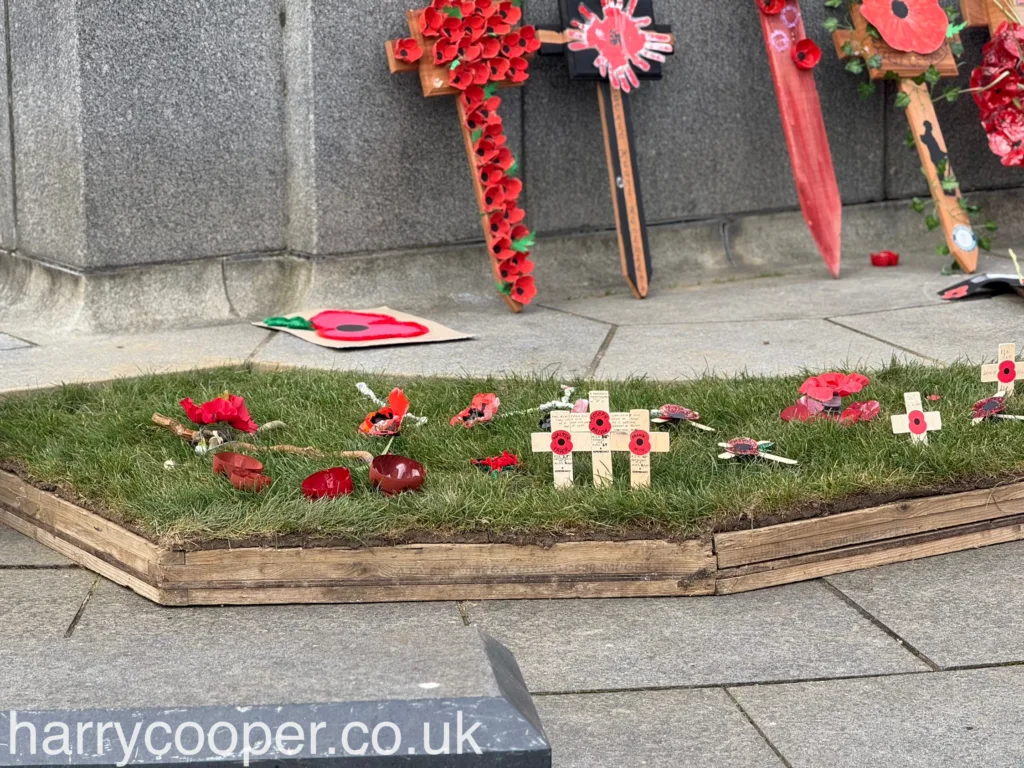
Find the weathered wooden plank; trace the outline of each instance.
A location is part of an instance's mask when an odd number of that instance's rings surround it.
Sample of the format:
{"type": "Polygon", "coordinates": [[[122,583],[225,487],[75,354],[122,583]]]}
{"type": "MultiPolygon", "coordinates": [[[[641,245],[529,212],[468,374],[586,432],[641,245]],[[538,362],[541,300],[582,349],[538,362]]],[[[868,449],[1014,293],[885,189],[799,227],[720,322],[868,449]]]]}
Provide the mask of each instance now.
{"type": "Polygon", "coordinates": [[[839,573],[917,559],[964,550],[1024,539],[1024,514],[1000,521],[979,523],[878,542],[736,568],[718,570],[716,594],[729,594],[813,579],[839,573]]]}
{"type": "Polygon", "coordinates": [[[758,529],[718,534],[714,538],[719,568],[727,568],[837,548],[1016,515],[1024,513],[1024,482],[1011,485],[956,494],[916,499],[819,518],[780,524],[758,529]]]}

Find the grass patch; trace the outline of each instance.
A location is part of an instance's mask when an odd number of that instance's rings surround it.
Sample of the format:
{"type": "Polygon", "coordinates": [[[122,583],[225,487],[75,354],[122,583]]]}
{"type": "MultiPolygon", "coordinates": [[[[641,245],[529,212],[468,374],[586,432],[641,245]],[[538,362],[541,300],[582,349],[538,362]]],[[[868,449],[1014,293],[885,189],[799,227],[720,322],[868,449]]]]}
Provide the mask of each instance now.
{"type": "Polygon", "coordinates": [[[679,382],[572,382],[583,397],[589,389],[609,389],[615,411],[677,403],[699,410],[717,435],[683,426],[672,432],[672,453],[653,455],[653,488],[638,493],[629,488],[628,458],[616,455],[614,487],[598,490],[592,488],[589,456],[576,457],[576,488],[555,491],[549,455],[529,453],[530,433],[538,429],[538,413],[512,417],[470,430],[448,426],[448,420],[478,392],[497,392],[505,413],[531,407],[559,396],[558,380],[537,378],[489,379],[383,378],[355,374],[300,370],[264,372],[247,369],[223,369],[126,379],[98,387],[74,386],[0,400],[0,459],[19,467],[32,482],[54,488],[84,505],[166,544],[292,536],[358,541],[545,540],[578,537],[687,537],[725,528],[799,516],[917,494],[930,489],[979,486],[1024,476],[1024,422],[970,423],[970,404],[992,393],[991,385],[980,383],[977,365],[940,368],[896,364],[875,374],[860,398],[880,400],[883,414],[876,422],[845,428],[832,423],[788,424],[778,419],[780,410],[794,401],[803,377],[714,379],[679,382]],[[311,503],[302,496],[299,484],[308,474],[336,463],[271,453],[259,454],[274,485],[261,495],[239,492],[211,473],[209,457],[196,456],[185,442],[149,423],[155,410],[187,422],[176,402],[187,395],[200,402],[227,390],[244,396],[257,423],[281,419],[289,426],[262,437],[265,442],[315,446],[323,450],[383,450],[386,441],[360,436],[355,429],[371,408],[354,386],[363,379],[379,394],[401,385],[412,400],[413,412],[431,418],[425,427],[407,427],[391,450],[423,462],[429,471],[425,492],[386,499],[369,488],[365,466],[351,461],[357,491],[347,498],[311,503]],[[945,426],[925,449],[891,433],[888,415],[903,412],[903,392],[939,393],[945,426]],[[801,466],[716,461],[717,441],[741,435],[775,441],[777,453],[801,461],[801,466]],[[525,472],[493,478],[470,466],[469,459],[499,454],[506,449],[520,455],[525,472]],[[163,469],[167,458],[177,462],[173,471],[163,469]]]}

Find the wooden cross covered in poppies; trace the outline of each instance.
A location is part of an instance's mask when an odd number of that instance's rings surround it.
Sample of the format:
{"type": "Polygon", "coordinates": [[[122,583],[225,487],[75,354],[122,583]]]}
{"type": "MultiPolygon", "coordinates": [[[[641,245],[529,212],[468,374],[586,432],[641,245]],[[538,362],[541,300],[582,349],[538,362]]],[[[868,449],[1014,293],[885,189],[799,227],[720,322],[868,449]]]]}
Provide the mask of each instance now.
{"type": "Polygon", "coordinates": [[[987,383],[997,382],[1000,391],[1007,397],[1011,397],[1014,393],[1016,380],[1024,380],[1024,365],[1018,368],[1015,359],[1016,355],[1015,344],[1009,343],[999,345],[998,363],[983,365],[981,369],[981,381],[987,383]]]}
{"type": "Polygon", "coordinates": [[[542,54],[566,55],[571,79],[597,82],[611,193],[616,220],[623,274],[636,298],[646,297],[653,270],[642,199],[633,122],[628,94],[644,80],[661,79],[661,65],[673,51],[672,28],[653,24],[653,0],[559,0],[561,30],[538,30],[542,54]]]}
{"type": "Polygon", "coordinates": [[[912,441],[916,443],[928,444],[928,432],[941,430],[942,426],[941,413],[936,411],[932,412],[924,412],[920,392],[911,392],[904,395],[905,405],[907,410],[905,414],[891,416],[892,429],[895,434],[910,434],[912,441]]]}
{"type": "Polygon", "coordinates": [[[588,412],[551,411],[551,432],[532,433],[532,449],[534,453],[552,453],[555,487],[573,486],[574,477],[573,454],[589,452],[592,456],[593,475],[595,488],[610,485],[612,481],[612,452],[626,452],[630,453],[631,487],[636,488],[649,486],[651,470],[650,454],[668,452],[670,439],[667,434],[650,432],[650,411],[641,409],[626,413],[610,413],[609,393],[605,391],[590,392],[588,412]]]}
{"type": "Polygon", "coordinates": [[[541,48],[533,26],[516,27],[521,17],[520,0],[433,0],[428,7],[406,13],[410,37],[386,42],[386,52],[391,73],[418,72],[424,97],[456,96],[458,114],[495,282],[508,307],[516,313],[532,300],[536,292],[530,257],[535,238],[523,222],[526,214],[517,203],[523,186],[498,113],[501,98],[495,93],[499,87],[519,87],[528,77],[528,56],[541,48]]]}
{"type": "Polygon", "coordinates": [[[950,253],[966,272],[974,272],[977,266],[979,244],[948,157],[946,146],[930,94],[922,78],[933,68],[941,77],[956,77],[959,71],[951,46],[959,37],[947,37],[949,19],[937,1],[908,3],[885,0],[866,0],[862,3],[850,3],[849,10],[854,30],[837,30],[832,35],[839,58],[862,57],[867,64],[871,81],[887,79],[888,72],[897,75],[906,106],[906,111],[923,170],[950,253]],[[869,21],[877,30],[882,39],[871,36],[868,26],[869,21]]]}

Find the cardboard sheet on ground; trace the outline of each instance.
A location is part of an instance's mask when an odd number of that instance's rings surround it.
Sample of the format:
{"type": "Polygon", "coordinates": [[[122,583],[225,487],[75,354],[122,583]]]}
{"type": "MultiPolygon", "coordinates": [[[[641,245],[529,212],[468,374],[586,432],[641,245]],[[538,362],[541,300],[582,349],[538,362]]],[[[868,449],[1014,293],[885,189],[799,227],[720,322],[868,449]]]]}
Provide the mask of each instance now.
{"type": "Polygon", "coordinates": [[[410,344],[419,344],[470,339],[471,335],[457,331],[430,320],[382,306],[364,311],[326,309],[304,310],[254,323],[255,326],[286,332],[315,345],[336,349],[351,349],[410,344]]]}

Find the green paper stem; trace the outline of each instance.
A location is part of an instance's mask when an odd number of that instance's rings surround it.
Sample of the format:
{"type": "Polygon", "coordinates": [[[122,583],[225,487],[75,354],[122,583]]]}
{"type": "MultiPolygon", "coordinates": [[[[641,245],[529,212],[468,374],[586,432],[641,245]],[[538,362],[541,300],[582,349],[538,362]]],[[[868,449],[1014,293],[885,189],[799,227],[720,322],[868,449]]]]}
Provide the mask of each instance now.
{"type": "Polygon", "coordinates": [[[272,317],[264,319],[263,324],[269,327],[276,328],[285,328],[297,330],[304,330],[311,331],[315,330],[314,325],[308,320],[300,316],[294,317],[272,317]]]}

